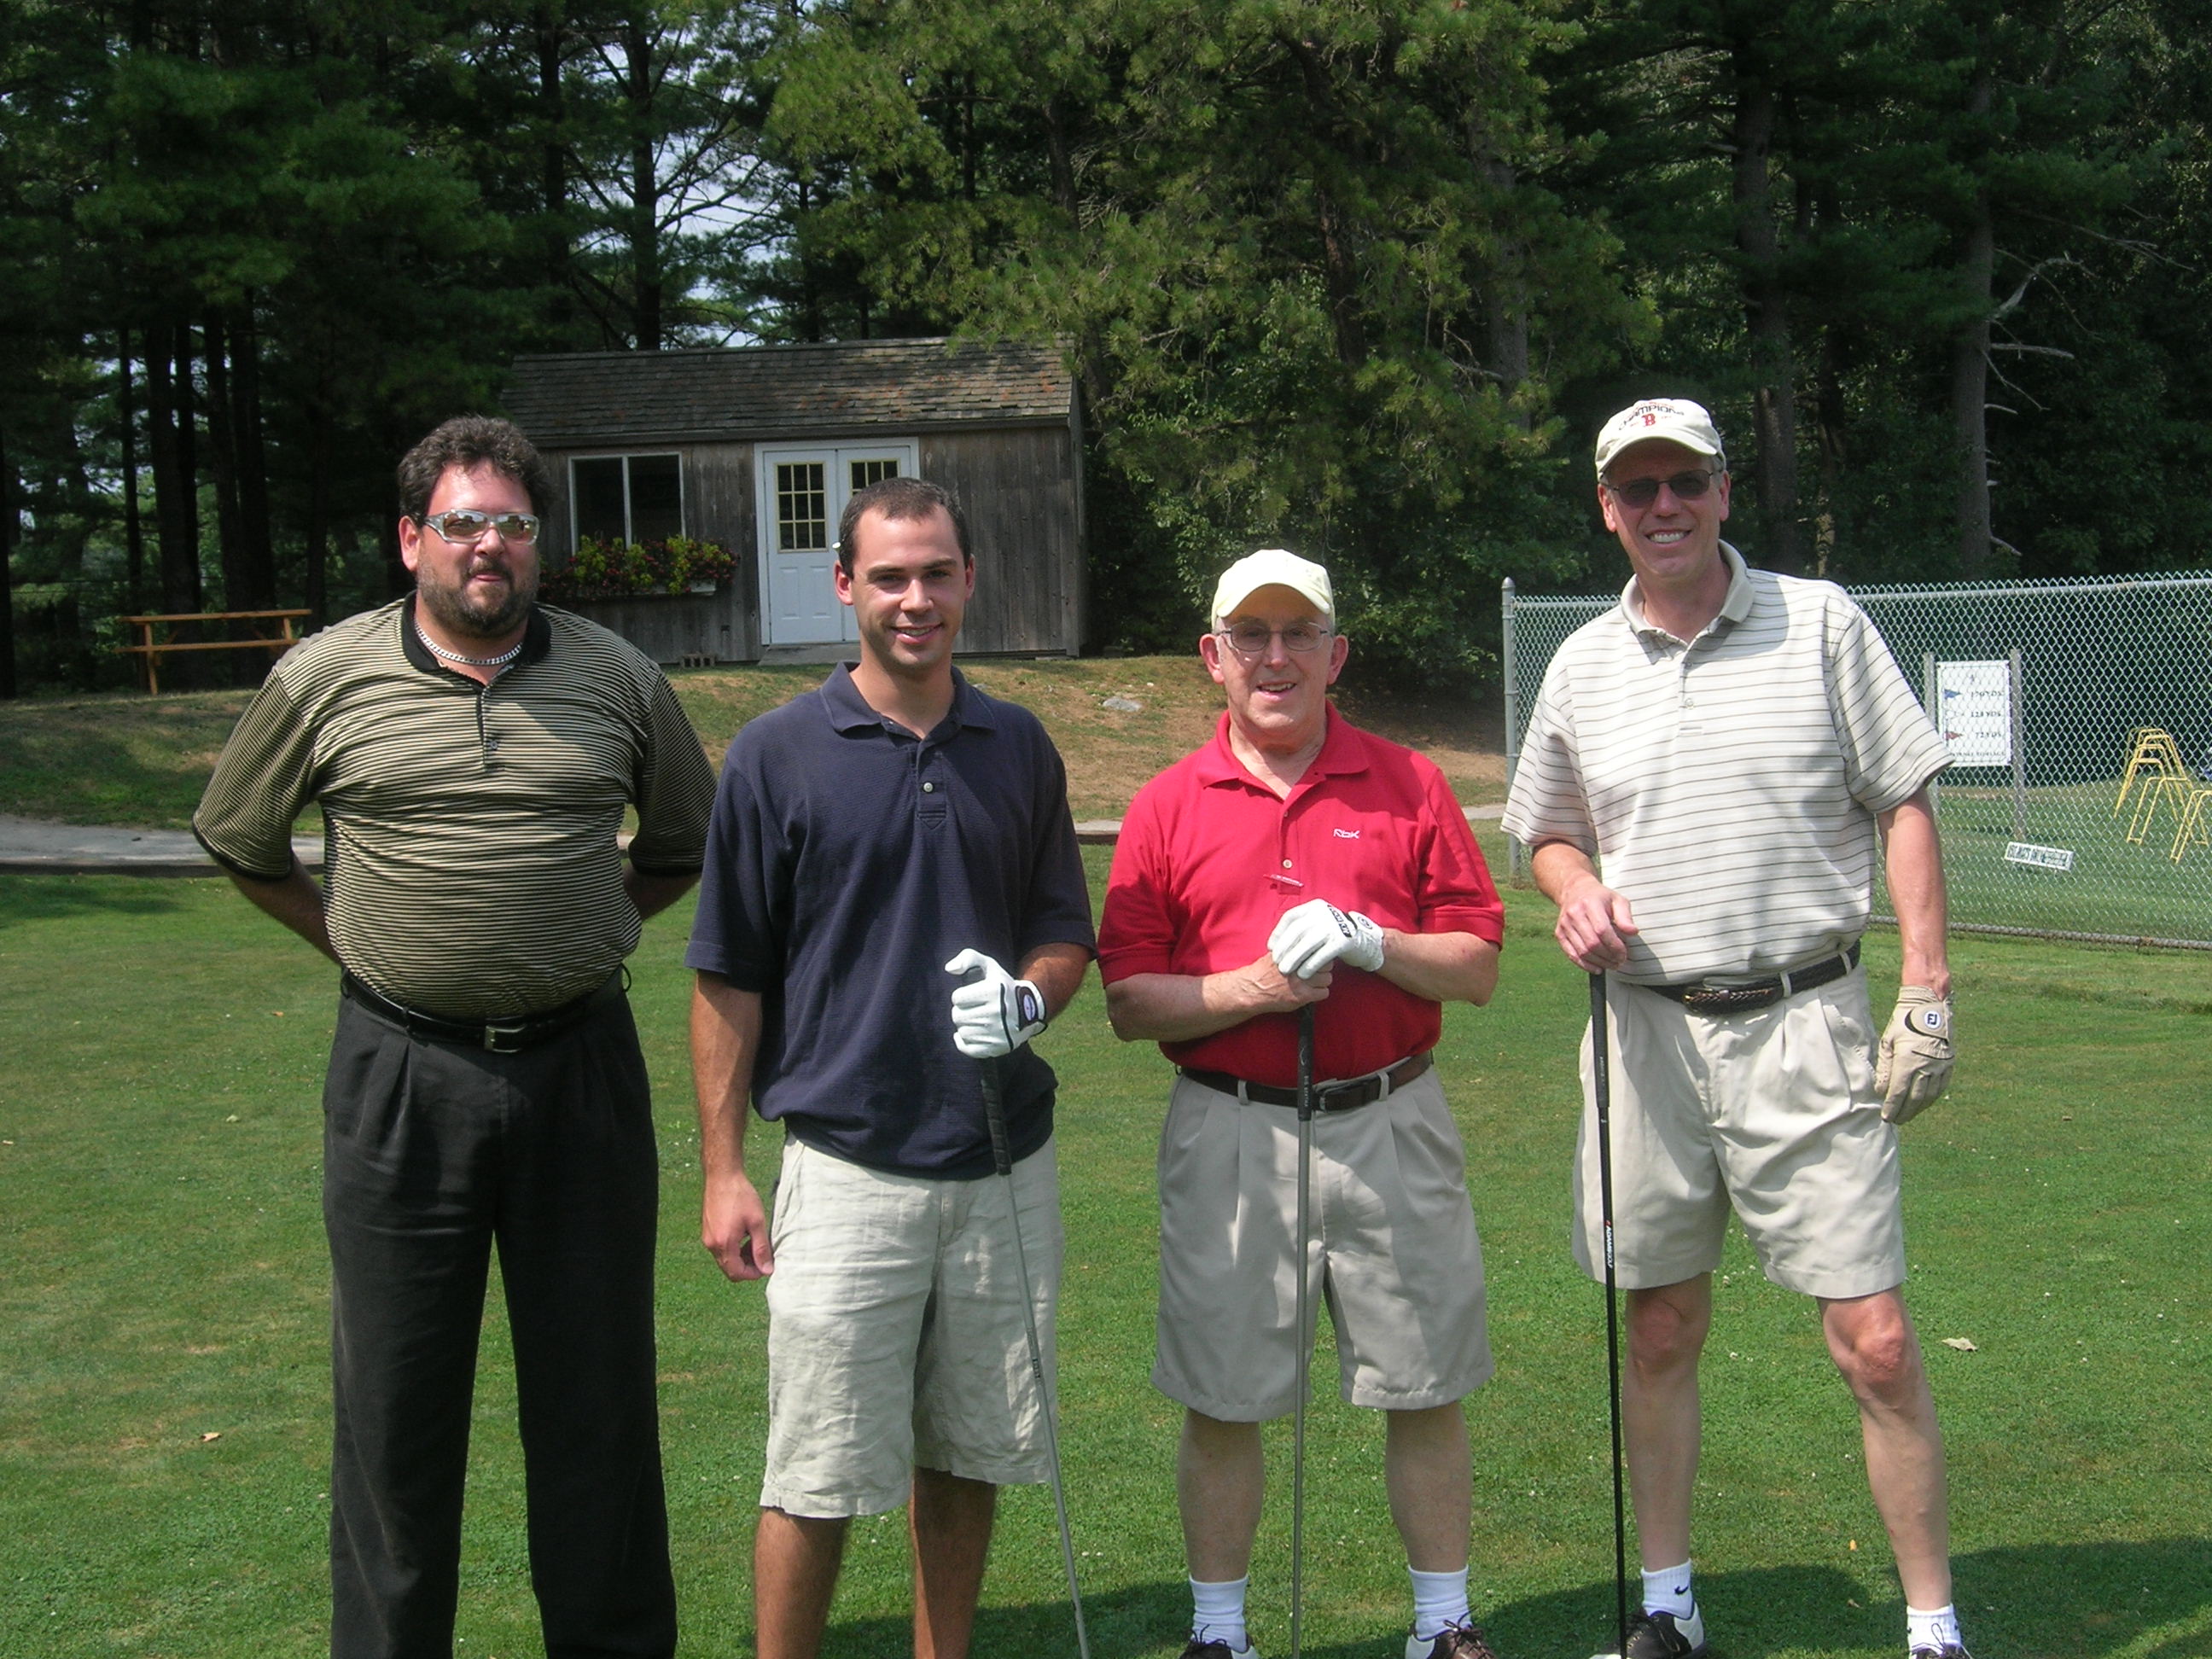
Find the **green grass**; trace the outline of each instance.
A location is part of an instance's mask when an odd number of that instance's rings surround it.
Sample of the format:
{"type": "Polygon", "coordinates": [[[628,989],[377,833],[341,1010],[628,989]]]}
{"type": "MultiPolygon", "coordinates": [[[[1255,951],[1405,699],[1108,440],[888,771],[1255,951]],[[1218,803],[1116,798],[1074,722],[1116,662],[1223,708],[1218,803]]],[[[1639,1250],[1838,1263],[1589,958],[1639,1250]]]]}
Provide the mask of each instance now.
{"type": "Polygon", "coordinates": [[[2171,807],[2161,806],[2142,842],[2126,840],[2135,799],[2118,816],[2112,811],[2118,779],[2027,790],[2024,832],[2015,825],[2014,798],[2008,789],[1942,787],[1938,796],[1952,916],[1957,921],[2082,933],[2212,941],[2212,847],[2191,845],[2179,861],[2170,856],[2178,820],[2171,807]],[[2015,840],[2074,852],[2072,869],[2060,872],[2005,862],[2005,847],[2015,840]]]}
{"type": "MultiPolygon", "coordinates": [[[[326,1275],[317,1205],[319,1080],[335,991],[329,969],[216,883],[0,878],[0,1652],[11,1656],[289,1656],[321,1652],[325,1615],[326,1275]]],[[[1954,1092],[1905,1133],[1912,1285],[1951,1443],[1960,1600],[1984,1656],[2212,1656],[2212,988],[2193,959],[1972,938],[1956,947],[1963,1065],[1954,1092]]],[[[1442,1055],[1483,1225],[1499,1376],[1470,1402],[1477,1482],[1474,1572],[1479,1603],[1506,1659],[1579,1659],[1601,1644],[1611,1614],[1601,1303],[1565,1253],[1572,1064],[1585,983],[1550,945],[1548,907],[1514,893],[1505,975],[1492,1007],[1452,1011],[1442,1055]]],[[[1171,1656],[1185,1606],[1170,1474],[1176,1411],[1147,1386],[1152,1299],[1152,1154],[1166,1073],[1155,1050],[1112,1040],[1094,986],[1043,1041],[1064,1079],[1060,1135],[1070,1250],[1061,1348],[1070,1502],[1099,1659],[1171,1656]]],[[[1698,1556],[1721,1656],[1893,1654],[1901,1626],[1895,1582],[1859,1474],[1853,1417],[1806,1304],[1762,1283],[1739,1242],[1729,1251],[1710,1361],[1698,1556]]],[[[665,1183],[659,1305],[664,1431],[687,1656],[750,1654],[748,1553],[762,1445],[763,1314],[757,1289],[726,1285],[696,1243],[696,1159],[682,1048],[681,909],[648,927],[634,990],[659,1097],[665,1183]]],[[[1311,1419],[1307,1644],[1318,1659],[1394,1654],[1407,1593],[1380,1487],[1379,1422],[1327,1396],[1311,1419]]],[[[495,1315],[479,1382],[461,1627],[463,1656],[534,1654],[510,1367],[495,1315]]],[[[1006,1498],[977,1653],[1072,1652],[1048,1498],[1029,1488],[1006,1498]]],[[[907,1598],[902,1518],[857,1524],[830,1650],[850,1659],[903,1650],[907,1598]]],[[[1253,1602],[1262,1651],[1284,1651],[1288,1433],[1281,1430],[1253,1602]]],[[[1869,948],[1877,981],[1894,981],[1894,939],[1877,933],[1869,948]]]]}

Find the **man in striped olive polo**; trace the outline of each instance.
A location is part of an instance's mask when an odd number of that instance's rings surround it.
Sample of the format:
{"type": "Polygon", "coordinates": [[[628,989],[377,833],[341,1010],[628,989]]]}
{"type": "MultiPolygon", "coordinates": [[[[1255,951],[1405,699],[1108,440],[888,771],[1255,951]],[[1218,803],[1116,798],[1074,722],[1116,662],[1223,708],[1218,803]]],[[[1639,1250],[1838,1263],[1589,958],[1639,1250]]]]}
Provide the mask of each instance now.
{"type": "Polygon", "coordinates": [[[228,743],[193,821],[197,835],[251,901],[338,963],[343,992],[325,1090],[324,1206],[333,1267],[332,1652],[344,1659],[449,1654],[455,1617],[461,1511],[475,1359],[490,1249],[497,1245],[512,1334],[528,1487],[531,1566],[549,1656],[672,1655],[677,1639],[653,1388],[653,1265],[658,1176],[645,1069],[623,988],[642,919],[678,898],[697,878],[713,784],[698,739],[658,667],[596,624],[535,603],[544,464],[506,422],[464,417],[442,424],[401,461],[399,544],[415,592],[314,635],[278,661],[228,743]],[[325,888],[292,857],[290,825],[310,800],[325,821],[325,888]],[[616,837],[631,805],[639,823],[626,862],[616,837]]]}
{"type": "MultiPolygon", "coordinates": [[[[1711,1274],[1733,1208],[1771,1279],[1818,1299],[1828,1349],[1858,1402],[1869,1485],[1890,1537],[1907,1604],[1907,1648],[1915,1659],[1966,1659],[1951,1593],[1943,1447],[1914,1327],[1905,1307],[1897,1127],[1942,1093],[1951,1067],[1945,889],[1929,785],[1948,756],[1869,620],[1838,586],[1753,570],[1720,537],[1730,489],[1720,434],[1698,404],[1662,398],[1634,404],[1609,421],[1597,443],[1598,502],[1633,570],[1619,606],[1577,631],[1552,660],[1518,763],[1504,827],[1530,847],[1537,884],[1559,907],[1556,934],[1565,954],[1586,970],[1607,973],[1617,1276],[1627,1290],[1630,1356],[1622,1406],[1645,1588],[1627,1659],[1695,1659],[1707,1646],[1690,1578],[1691,1500],[1699,1438],[1698,1364],[1711,1318],[1711,1274]],[[1877,1043],[1859,951],[1878,850],[1899,922],[1904,977],[1895,1014],[1877,1043]]],[[[1577,1258],[1595,1277],[1602,1254],[1594,1103],[1584,1113],[1575,1194],[1577,1258]]]]}

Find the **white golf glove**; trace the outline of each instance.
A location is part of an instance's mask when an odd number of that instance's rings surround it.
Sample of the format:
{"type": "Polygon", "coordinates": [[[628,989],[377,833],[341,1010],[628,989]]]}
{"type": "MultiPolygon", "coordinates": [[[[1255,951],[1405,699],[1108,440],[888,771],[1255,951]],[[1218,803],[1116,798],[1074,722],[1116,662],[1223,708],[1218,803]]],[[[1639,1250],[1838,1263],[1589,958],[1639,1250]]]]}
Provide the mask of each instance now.
{"type": "Polygon", "coordinates": [[[1033,982],[1013,979],[998,962],[977,951],[967,948],[945,964],[945,972],[959,975],[980,969],[982,977],[955,987],[951,1000],[955,1045],[966,1056],[979,1060],[1005,1056],[1045,1030],[1047,1021],[1043,998],[1033,982]]]}
{"type": "Polygon", "coordinates": [[[1882,1117],[1893,1124],[1903,1124],[1942,1095],[1954,1063],[1951,1003],[1925,987],[1901,986],[1895,1009],[1880,1042],[1875,1085],[1883,1099],[1882,1117]]]}
{"type": "Polygon", "coordinates": [[[1292,908],[1279,918],[1269,937],[1268,948],[1278,970],[1287,977],[1310,977],[1336,960],[1368,971],[1380,970],[1385,957],[1382,929],[1367,916],[1356,911],[1346,912],[1322,900],[1312,900],[1292,908]]]}

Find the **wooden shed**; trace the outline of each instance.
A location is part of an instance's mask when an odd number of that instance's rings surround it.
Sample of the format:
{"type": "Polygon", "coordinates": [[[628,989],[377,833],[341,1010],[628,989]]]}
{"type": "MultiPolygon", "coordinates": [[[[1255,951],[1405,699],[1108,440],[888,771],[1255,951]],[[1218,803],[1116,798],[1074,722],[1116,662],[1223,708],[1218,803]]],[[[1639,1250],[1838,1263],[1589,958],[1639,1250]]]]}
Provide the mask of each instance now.
{"type": "Polygon", "coordinates": [[[922,476],[954,489],[966,514],[978,579],[958,647],[965,653],[1079,653],[1085,622],[1079,406],[1058,347],[918,339],[668,351],[539,355],[518,359],[507,406],[556,471],[557,499],[543,504],[548,562],[566,558],[580,536],[644,543],[676,534],[725,543],[737,556],[738,574],[712,594],[596,601],[577,605],[662,661],[823,660],[846,653],[858,634],[832,587],[836,522],[851,492],[886,475],[922,476]]]}

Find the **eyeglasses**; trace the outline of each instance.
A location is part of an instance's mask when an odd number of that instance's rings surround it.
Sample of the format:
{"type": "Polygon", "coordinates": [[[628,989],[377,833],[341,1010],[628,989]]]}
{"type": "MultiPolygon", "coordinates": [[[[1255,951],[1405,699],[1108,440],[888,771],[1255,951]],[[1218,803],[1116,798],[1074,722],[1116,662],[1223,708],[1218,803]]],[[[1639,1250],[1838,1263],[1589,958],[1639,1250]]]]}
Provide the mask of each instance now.
{"type": "Polygon", "coordinates": [[[424,518],[421,522],[445,539],[457,544],[468,544],[479,541],[488,529],[495,531],[504,542],[526,544],[536,542],[542,520],[537,515],[518,513],[492,514],[470,510],[453,510],[424,518]]]}
{"type": "Polygon", "coordinates": [[[1241,657],[1259,658],[1267,653],[1273,641],[1279,637],[1286,652],[1309,653],[1322,647],[1333,631],[1327,626],[1310,622],[1293,623],[1279,629],[1272,629],[1256,622],[1245,622],[1216,631],[1241,657]]]}
{"type": "Polygon", "coordinates": [[[1680,473],[1663,480],[1648,477],[1638,478],[1617,485],[1607,480],[1606,488],[1623,504],[1638,511],[1650,507],[1656,500],[1662,483],[1679,501],[1695,501],[1706,495],[1717,472],[1702,470],[1680,473]]]}

